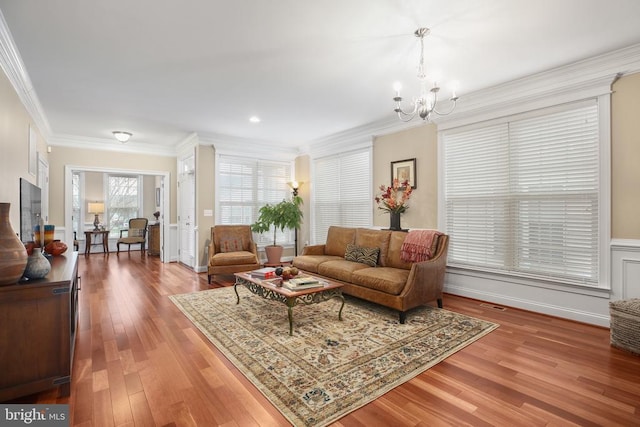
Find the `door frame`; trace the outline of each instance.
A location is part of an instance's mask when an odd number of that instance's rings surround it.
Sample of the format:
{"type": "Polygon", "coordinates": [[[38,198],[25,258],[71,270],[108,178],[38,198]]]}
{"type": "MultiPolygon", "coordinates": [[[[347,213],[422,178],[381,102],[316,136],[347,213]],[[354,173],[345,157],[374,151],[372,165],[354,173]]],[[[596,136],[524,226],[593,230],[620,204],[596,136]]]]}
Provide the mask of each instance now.
{"type": "MultiPolygon", "coordinates": [[[[161,247],[170,247],[169,242],[165,240],[169,237],[170,203],[170,172],[166,171],[140,170],[83,166],[71,165],[65,165],[64,188],[64,207],[65,213],[64,217],[65,227],[65,242],[73,242],[72,201],[72,175],[73,171],[84,172],[111,173],[114,174],[119,173],[135,175],[145,175],[160,176],[164,184],[161,188],[162,196],[161,194],[163,216],[166,220],[162,222],[160,242],[161,247]]],[[[170,262],[167,251],[161,250],[161,262],[170,262]]]]}

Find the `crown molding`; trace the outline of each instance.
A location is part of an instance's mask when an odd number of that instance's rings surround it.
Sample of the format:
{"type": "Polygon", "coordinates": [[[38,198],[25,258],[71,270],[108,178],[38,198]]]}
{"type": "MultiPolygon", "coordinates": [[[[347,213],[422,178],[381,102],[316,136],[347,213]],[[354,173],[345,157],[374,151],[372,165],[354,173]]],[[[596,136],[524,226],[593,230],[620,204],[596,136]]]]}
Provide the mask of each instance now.
{"type": "Polygon", "coordinates": [[[628,47],[507,82],[460,97],[457,108],[450,116],[438,117],[433,121],[438,125],[438,131],[471,123],[548,106],[611,93],[611,84],[622,76],[640,72],[640,43],[628,47]]]}
{"type": "Polygon", "coordinates": [[[130,141],[124,144],[112,139],[86,137],[74,135],[63,135],[50,136],[49,143],[52,147],[59,146],[89,150],[106,151],[124,153],[152,155],[167,157],[177,157],[175,146],[167,147],[151,144],[130,141]]]}
{"type": "Polygon", "coordinates": [[[210,145],[214,147],[216,154],[220,154],[247,157],[258,157],[264,159],[287,161],[293,161],[300,153],[297,147],[280,147],[272,143],[267,141],[236,137],[227,135],[213,134],[199,134],[199,141],[201,145],[210,145]]]}
{"type": "Polygon", "coordinates": [[[47,118],[41,105],[20,55],[18,51],[3,15],[0,10],[0,65],[2,68],[24,106],[42,135],[47,141],[50,137],[52,132],[47,118]]]}

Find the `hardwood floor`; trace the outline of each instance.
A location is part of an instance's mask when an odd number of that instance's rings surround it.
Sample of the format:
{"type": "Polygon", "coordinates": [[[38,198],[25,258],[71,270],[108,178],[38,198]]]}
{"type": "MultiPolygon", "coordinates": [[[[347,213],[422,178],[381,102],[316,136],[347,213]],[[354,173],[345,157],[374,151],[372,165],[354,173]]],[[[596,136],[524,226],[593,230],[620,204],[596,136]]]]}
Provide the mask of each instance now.
{"type": "MultiPolygon", "coordinates": [[[[59,398],[57,389],[18,399],[17,403],[69,403],[72,426],[281,426],[289,423],[174,306],[166,296],[174,294],[192,292],[231,284],[232,277],[221,277],[210,287],[205,274],[197,274],[178,264],[161,264],[158,258],[143,256],[138,251],[119,254],[81,256],[79,267],[81,277],[80,316],[70,398],[59,398]]],[[[609,330],[510,308],[501,309],[493,305],[445,294],[444,308],[499,323],[499,328],[420,375],[338,421],[335,426],[365,426],[516,425],[521,426],[572,425],[589,426],[640,425],[640,357],[609,346],[609,330]]]]}

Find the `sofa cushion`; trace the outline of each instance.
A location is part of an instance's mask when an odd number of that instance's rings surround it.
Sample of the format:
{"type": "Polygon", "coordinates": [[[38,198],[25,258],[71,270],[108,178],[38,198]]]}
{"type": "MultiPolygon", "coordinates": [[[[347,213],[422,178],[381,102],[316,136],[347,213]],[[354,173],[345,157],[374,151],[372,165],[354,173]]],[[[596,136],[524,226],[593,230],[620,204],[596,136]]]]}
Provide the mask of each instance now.
{"type": "Polygon", "coordinates": [[[386,266],[386,258],[387,256],[391,231],[387,230],[377,230],[361,228],[357,228],[355,236],[355,245],[363,247],[374,248],[378,248],[380,249],[379,253],[378,264],[382,266],[386,266]]]}
{"type": "Polygon", "coordinates": [[[388,267],[380,267],[376,268],[368,268],[355,271],[351,274],[351,283],[393,295],[399,295],[405,287],[410,271],[405,269],[401,269],[388,267]]]}
{"type": "Polygon", "coordinates": [[[218,253],[214,255],[210,258],[209,266],[227,266],[234,265],[249,264],[256,263],[257,260],[255,255],[251,252],[245,251],[236,251],[238,252],[218,253]]]}
{"type": "Polygon", "coordinates": [[[363,269],[370,269],[373,268],[361,263],[349,261],[342,259],[337,260],[332,260],[321,263],[318,267],[318,274],[331,278],[347,282],[351,282],[352,274],[354,272],[363,269]]]}
{"type": "Polygon", "coordinates": [[[364,264],[373,267],[377,266],[378,259],[380,252],[380,248],[374,247],[364,247],[358,246],[354,244],[347,244],[345,255],[345,260],[364,264]]]}
{"type": "Polygon", "coordinates": [[[220,241],[220,252],[224,253],[229,252],[233,252],[242,251],[243,249],[243,244],[242,239],[226,239],[220,241]]]}
{"type": "Polygon", "coordinates": [[[333,260],[337,260],[342,259],[342,257],[325,255],[301,255],[295,257],[293,261],[293,265],[301,270],[313,273],[318,273],[318,266],[322,263],[333,260]]]}
{"type": "Polygon", "coordinates": [[[346,245],[350,243],[354,243],[355,233],[355,228],[350,228],[334,226],[330,226],[327,235],[327,239],[325,245],[325,255],[331,255],[343,258],[346,251],[346,245]]]}
{"type": "Polygon", "coordinates": [[[391,234],[389,242],[389,248],[386,259],[386,265],[384,266],[410,270],[413,263],[405,262],[401,259],[402,245],[407,234],[407,232],[393,231],[391,234]]]}

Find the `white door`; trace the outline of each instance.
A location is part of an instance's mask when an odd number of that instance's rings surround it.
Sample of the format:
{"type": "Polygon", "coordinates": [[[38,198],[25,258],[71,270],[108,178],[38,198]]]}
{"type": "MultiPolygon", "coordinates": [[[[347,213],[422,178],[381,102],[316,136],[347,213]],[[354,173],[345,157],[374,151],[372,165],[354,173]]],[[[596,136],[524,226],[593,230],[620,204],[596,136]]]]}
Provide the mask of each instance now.
{"type": "Polygon", "coordinates": [[[195,268],[195,172],[194,168],[195,164],[195,157],[192,155],[181,160],[181,166],[179,176],[178,188],[179,194],[179,216],[178,220],[180,241],[179,256],[179,261],[184,264],[192,268],[195,268]]]}

